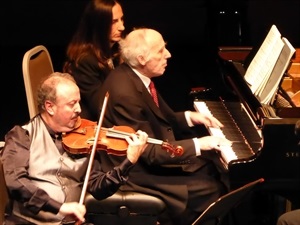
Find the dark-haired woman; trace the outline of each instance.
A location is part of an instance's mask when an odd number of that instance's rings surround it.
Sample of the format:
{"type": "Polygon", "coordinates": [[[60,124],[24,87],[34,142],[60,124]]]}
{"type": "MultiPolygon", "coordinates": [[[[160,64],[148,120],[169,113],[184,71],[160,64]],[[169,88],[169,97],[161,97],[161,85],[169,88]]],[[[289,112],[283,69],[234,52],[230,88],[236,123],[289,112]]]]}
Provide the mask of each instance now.
{"type": "Polygon", "coordinates": [[[123,11],[120,3],[114,0],[92,0],[87,4],[80,21],[78,27],[69,44],[67,50],[67,59],[62,70],[71,74],[75,79],[80,89],[81,99],[81,103],[82,112],[81,117],[94,121],[98,121],[99,110],[99,105],[103,100],[99,98],[99,91],[101,90],[102,84],[109,72],[120,63],[119,49],[118,42],[121,38],[124,30],[125,30],[123,16],[123,11]]]}

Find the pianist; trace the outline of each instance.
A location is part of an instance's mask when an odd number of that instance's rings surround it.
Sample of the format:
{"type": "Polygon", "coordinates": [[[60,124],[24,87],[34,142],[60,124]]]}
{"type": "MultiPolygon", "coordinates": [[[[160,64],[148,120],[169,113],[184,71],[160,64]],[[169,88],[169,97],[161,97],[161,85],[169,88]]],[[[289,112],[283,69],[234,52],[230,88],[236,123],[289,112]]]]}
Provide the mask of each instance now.
{"type": "MultiPolygon", "coordinates": [[[[146,131],[151,138],[167,141],[174,146],[182,146],[185,152],[180,156],[173,156],[159,144],[149,144],[146,150],[131,173],[128,182],[122,189],[133,190],[158,196],[166,202],[167,212],[159,218],[160,224],[189,225],[214,201],[227,191],[224,183],[220,181],[220,174],[215,165],[209,157],[216,156],[215,150],[221,150],[221,146],[230,146],[231,142],[224,138],[209,136],[181,139],[182,135],[191,132],[191,126],[197,126],[202,123],[207,126],[220,127],[224,126],[216,118],[195,112],[174,112],[157,92],[153,96],[158,98],[154,101],[148,88],[152,78],[163,75],[168,61],[171,56],[160,33],[154,30],[145,28],[132,31],[125,39],[120,41],[121,52],[125,62],[110,73],[103,85],[102,99],[108,91],[109,97],[103,123],[104,127],[111,127],[115,125],[125,125],[137,130],[141,129],[146,131]]],[[[108,170],[119,162],[123,158],[105,154],[99,151],[97,156],[108,170]]]]}

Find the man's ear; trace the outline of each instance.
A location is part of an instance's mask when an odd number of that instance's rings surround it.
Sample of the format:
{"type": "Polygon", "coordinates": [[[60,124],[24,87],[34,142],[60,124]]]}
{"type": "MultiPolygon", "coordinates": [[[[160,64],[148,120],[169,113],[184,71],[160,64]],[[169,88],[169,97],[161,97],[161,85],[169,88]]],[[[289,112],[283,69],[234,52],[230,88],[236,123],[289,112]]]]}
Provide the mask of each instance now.
{"type": "Polygon", "coordinates": [[[138,62],[143,66],[146,64],[146,59],[143,57],[145,56],[139,55],[137,57],[138,62]]]}
{"type": "Polygon", "coordinates": [[[44,107],[45,105],[45,109],[50,115],[54,115],[53,107],[54,105],[51,101],[47,100],[46,102],[45,100],[44,107]]]}

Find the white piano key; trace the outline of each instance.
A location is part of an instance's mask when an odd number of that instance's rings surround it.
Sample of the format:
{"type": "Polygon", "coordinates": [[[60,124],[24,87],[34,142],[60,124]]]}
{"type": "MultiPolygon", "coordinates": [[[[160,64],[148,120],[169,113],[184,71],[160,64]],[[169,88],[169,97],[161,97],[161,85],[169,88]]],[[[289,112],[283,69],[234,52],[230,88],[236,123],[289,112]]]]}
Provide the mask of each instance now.
{"type": "MultiPolygon", "coordinates": [[[[221,150],[221,155],[226,164],[228,164],[230,161],[238,159],[238,158],[231,146],[221,146],[222,152],[221,150]]],[[[199,112],[204,114],[213,116],[206,104],[205,102],[199,101],[195,101],[194,104],[195,109],[199,112]]],[[[226,138],[226,137],[220,128],[208,127],[207,128],[212,136],[226,138]]]]}
{"type": "Polygon", "coordinates": [[[230,161],[238,159],[238,158],[233,150],[231,146],[221,146],[221,153],[223,160],[227,163],[225,164],[229,164],[230,161]]]}
{"type": "Polygon", "coordinates": [[[225,138],[225,136],[222,131],[222,130],[218,128],[208,127],[209,130],[212,136],[223,137],[225,138]]]}

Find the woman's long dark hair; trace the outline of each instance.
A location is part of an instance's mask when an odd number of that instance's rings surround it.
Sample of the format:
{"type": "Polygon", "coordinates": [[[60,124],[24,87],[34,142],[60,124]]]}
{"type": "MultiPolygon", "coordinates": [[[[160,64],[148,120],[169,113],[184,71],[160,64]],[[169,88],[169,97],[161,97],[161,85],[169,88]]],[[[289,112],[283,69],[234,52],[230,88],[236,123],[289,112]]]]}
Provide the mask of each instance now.
{"type": "Polygon", "coordinates": [[[67,51],[67,60],[63,67],[63,71],[71,73],[69,66],[71,62],[77,64],[80,59],[87,54],[91,54],[95,55],[98,60],[100,68],[104,68],[108,67],[107,60],[113,57],[117,57],[118,49],[118,43],[114,44],[113,49],[111,49],[110,44],[110,36],[112,24],[112,9],[115,5],[120,3],[115,0],[90,0],[85,9],[83,13],[77,29],[72,38],[68,46],[67,51]]]}

